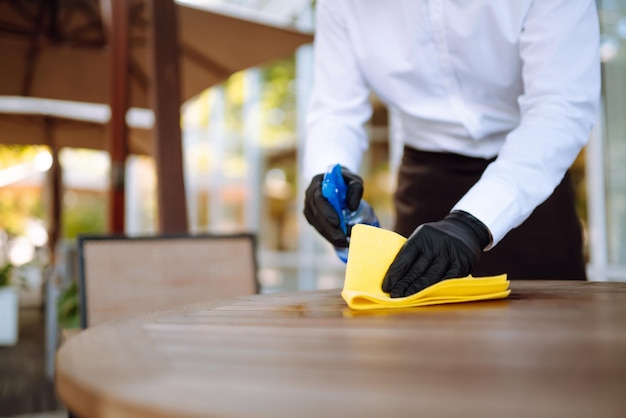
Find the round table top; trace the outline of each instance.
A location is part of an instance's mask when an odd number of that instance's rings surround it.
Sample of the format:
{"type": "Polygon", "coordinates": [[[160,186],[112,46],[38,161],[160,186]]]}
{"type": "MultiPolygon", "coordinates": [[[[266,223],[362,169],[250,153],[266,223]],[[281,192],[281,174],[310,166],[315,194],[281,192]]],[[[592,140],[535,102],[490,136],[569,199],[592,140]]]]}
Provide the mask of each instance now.
{"type": "Polygon", "coordinates": [[[513,281],[508,299],[405,309],[351,311],[340,297],[340,290],[306,291],[260,295],[182,307],[88,329],[64,343],[56,356],[56,383],[59,396],[71,411],[82,417],[376,417],[543,416],[556,417],[624,417],[626,411],[626,283],[551,281],[513,281]]]}

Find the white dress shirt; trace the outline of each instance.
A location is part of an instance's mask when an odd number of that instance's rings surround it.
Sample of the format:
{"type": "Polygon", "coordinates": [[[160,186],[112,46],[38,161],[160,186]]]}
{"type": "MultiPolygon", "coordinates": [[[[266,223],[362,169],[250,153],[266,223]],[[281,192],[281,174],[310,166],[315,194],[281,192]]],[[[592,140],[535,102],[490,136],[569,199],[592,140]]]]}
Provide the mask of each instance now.
{"type": "Polygon", "coordinates": [[[372,113],[369,97],[370,89],[399,114],[400,131],[404,143],[419,150],[454,153],[483,158],[499,157],[487,169],[481,178],[453,208],[468,211],[490,228],[494,246],[512,229],[518,226],[550,195],[587,141],[598,110],[600,91],[599,35],[597,11],[594,0],[318,0],[316,15],[314,87],[308,115],[303,174],[308,178],[325,171],[330,164],[340,163],[357,173],[368,142],[365,125],[372,113]]]}

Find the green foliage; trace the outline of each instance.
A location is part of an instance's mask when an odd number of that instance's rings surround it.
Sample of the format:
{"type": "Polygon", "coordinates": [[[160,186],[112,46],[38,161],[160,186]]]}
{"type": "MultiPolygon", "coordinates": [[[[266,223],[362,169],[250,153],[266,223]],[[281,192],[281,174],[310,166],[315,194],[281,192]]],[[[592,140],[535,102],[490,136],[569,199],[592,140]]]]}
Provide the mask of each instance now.
{"type": "Polygon", "coordinates": [[[75,281],[72,281],[69,286],[67,286],[57,300],[57,318],[59,323],[62,328],[80,328],[80,313],[79,306],[78,287],[75,281]]]}
{"type": "Polygon", "coordinates": [[[294,56],[277,62],[263,68],[262,73],[263,82],[262,101],[263,120],[262,129],[262,138],[264,145],[270,146],[283,141],[287,138],[294,138],[297,125],[297,119],[295,85],[295,76],[296,70],[294,56]]]}
{"type": "Polygon", "coordinates": [[[21,163],[28,160],[32,160],[42,149],[46,149],[46,147],[38,146],[9,145],[0,144],[0,169],[7,168],[21,163]]]}
{"type": "Polygon", "coordinates": [[[72,198],[68,200],[64,209],[62,218],[63,232],[63,237],[72,239],[75,238],[80,234],[91,233],[101,233],[106,231],[106,197],[102,194],[81,192],[83,193],[72,192],[72,198]]]}
{"type": "Polygon", "coordinates": [[[37,189],[31,189],[17,190],[9,188],[4,188],[0,190],[0,230],[4,230],[10,235],[16,236],[24,234],[27,222],[31,218],[42,218],[44,210],[41,190],[37,189]]]}
{"type": "Polygon", "coordinates": [[[245,73],[242,71],[234,74],[224,83],[225,103],[225,124],[228,130],[239,131],[243,128],[243,107],[245,99],[245,73]]]}
{"type": "Polygon", "coordinates": [[[12,272],[14,267],[11,263],[7,263],[1,268],[0,269],[0,287],[5,287],[10,285],[11,283],[12,272]]]}
{"type": "MultiPolygon", "coordinates": [[[[16,188],[11,186],[0,188],[0,230],[4,230],[10,235],[21,235],[24,233],[27,220],[31,218],[43,218],[44,214],[44,209],[41,189],[38,187],[24,187],[16,188]]],[[[39,146],[0,145],[0,170],[16,166],[25,162],[32,161],[35,157],[43,148],[39,146]]]]}

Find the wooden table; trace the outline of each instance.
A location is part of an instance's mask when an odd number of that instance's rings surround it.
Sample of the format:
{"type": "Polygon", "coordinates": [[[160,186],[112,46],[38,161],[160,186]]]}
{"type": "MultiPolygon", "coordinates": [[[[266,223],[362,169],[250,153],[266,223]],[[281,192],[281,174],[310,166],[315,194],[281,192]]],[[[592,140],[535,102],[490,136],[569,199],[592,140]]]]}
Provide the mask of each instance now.
{"type": "Polygon", "coordinates": [[[259,295],[222,302],[194,305],[90,329],[64,343],[58,353],[56,382],[59,395],[67,406],[81,417],[320,417],[626,417],[626,283],[512,281],[512,295],[504,300],[397,310],[357,312],[349,310],[336,290],[259,295]]]}

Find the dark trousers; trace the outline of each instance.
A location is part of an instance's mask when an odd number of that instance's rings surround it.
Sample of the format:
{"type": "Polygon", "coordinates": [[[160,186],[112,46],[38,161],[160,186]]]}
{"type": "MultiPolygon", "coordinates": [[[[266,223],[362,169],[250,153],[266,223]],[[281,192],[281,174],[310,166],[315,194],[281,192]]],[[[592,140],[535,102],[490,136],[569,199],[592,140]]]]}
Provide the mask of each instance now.
{"type": "MultiPolygon", "coordinates": [[[[551,196],[537,208],[523,224],[511,231],[491,250],[483,253],[480,261],[471,273],[476,277],[507,273],[509,279],[549,279],[586,280],[581,226],[575,210],[575,193],[569,171],[551,196]]],[[[476,183],[491,160],[467,157],[454,154],[424,152],[405,147],[398,178],[398,187],[394,198],[396,209],[395,231],[407,237],[422,223],[441,220],[461,197],[476,183]]],[[[498,199],[494,196],[487,199],[498,199]]]]}

